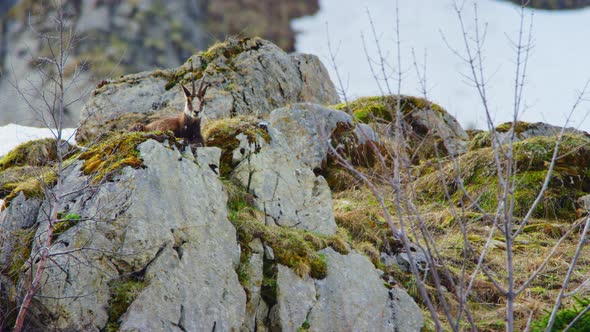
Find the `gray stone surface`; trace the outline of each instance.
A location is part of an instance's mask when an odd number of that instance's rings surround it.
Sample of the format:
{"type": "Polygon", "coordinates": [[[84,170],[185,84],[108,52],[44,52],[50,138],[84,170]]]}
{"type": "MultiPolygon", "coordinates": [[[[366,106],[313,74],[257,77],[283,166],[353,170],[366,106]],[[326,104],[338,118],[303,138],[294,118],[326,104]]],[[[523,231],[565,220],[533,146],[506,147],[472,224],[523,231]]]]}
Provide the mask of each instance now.
{"type": "MultiPolygon", "coordinates": [[[[509,143],[512,138],[516,142],[530,138],[534,137],[545,136],[552,137],[552,136],[557,138],[563,127],[558,126],[554,126],[546,123],[540,122],[534,123],[526,123],[526,130],[519,130],[513,135],[512,130],[508,130],[504,132],[495,131],[500,144],[504,144],[509,143]]],[[[567,134],[583,134],[587,135],[589,134],[574,128],[565,128],[564,133],[567,134]]]]}
{"type": "Polygon", "coordinates": [[[390,298],[388,304],[392,312],[392,317],[391,322],[394,327],[395,325],[395,331],[406,332],[421,331],[424,326],[424,318],[420,308],[403,288],[395,287],[389,291],[390,298]]]}
{"type": "Polygon", "coordinates": [[[447,112],[441,112],[427,108],[417,109],[411,113],[412,121],[411,119],[412,126],[422,127],[427,128],[432,135],[438,136],[442,139],[443,143],[446,148],[449,155],[456,156],[464,153],[467,151],[469,143],[469,136],[454,117],[447,112]]]}
{"type": "Polygon", "coordinates": [[[413,243],[408,244],[410,248],[410,252],[402,252],[395,255],[395,261],[403,270],[407,272],[411,272],[411,265],[410,256],[419,271],[426,271],[428,268],[428,262],[426,254],[424,250],[420,247],[413,243]]]}
{"type": "Polygon", "coordinates": [[[329,109],[317,104],[307,103],[300,103],[274,110],[270,115],[269,120],[270,125],[280,131],[284,136],[294,154],[293,156],[312,168],[321,168],[322,162],[326,160],[328,152],[329,142],[333,132],[339,126],[343,126],[351,128],[354,126],[352,119],[349,115],[342,111],[329,109]]]}
{"type": "MultiPolygon", "coordinates": [[[[149,331],[211,330],[214,325],[220,330],[235,330],[241,328],[246,308],[246,296],[235,272],[239,259],[239,251],[234,228],[227,219],[226,198],[220,180],[207,164],[199,166],[189,159],[180,158],[180,153],[150,139],[139,147],[146,168],[137,170],[128,168],[113,182],[108,182],[97,192],[68,197],[68,211],[80,213],[83,218],[77,225],[61,235],[51,249],[52,254],[74,251],[67,255],[57,255],[54,263],[48,264],[46,276],[47,285],[40,291],[41,295],[56,297],[76,296],[75,300],[41,299],[41,311],[53,318],[48,324],[48,328],[96,331],[103,329],[107,322],[109,302],[113,295],[111,285],[115,282],[140,272],[145,286],[120,319],[122,331],[149,331]]],[[[220,154],[213,149],[209,150],[213,157],[220,154]]],[[[81,177],[75,172],[71,172],[71,177],[81,177]]],[[[41,221],[40,230],[44,229],[45,221],[41,221]]]]}
{"type": "Polygon", "coordinates": [[[36,220],[41,202],[35,199],[26,199],[22,192],[12,200],[10,206],[0,212],[0,266],[7,264],[15,245],[15,239],[11,234],[16,230],[29,228],[33,226],[36,220]]]}
{"type": "Polygon", "coordinates": [[[589,195],[585,195],[579,198],[578,198],[577,202],[580,208],[586,211],[590,212],[590,193],[589,195]]]}
{"type": "Polygon", "coordinates": [[[387,301],[387,290],[383,285],[370,262],[363,255],[353,252],[346,256],[341,255],[330,249],[326,249],[321,252],[326,256],[328,264],[328,276],[323,280],[316,281],[318,301],[312,309],[309,315],[310,331],[342,331],[383,330],[387,317],[386,305],[387,301]],[[358,296],[361,292],[364,296],[358,296]],[[361,272],[360,268],[364,268],[361,272]]]}
{"type": "Polygon", "coordinates": [[[354,251],[345,256],[337,253],[330,248],[320,251],[325,255],[328,265],[328,274],[325,279],[316,281],[317,301],[311,310],[308,316],[311,331],[394,331],[397,326],[394,326],[393,313],[389,305],[389,291],[383,284],[378,272],[371,263],[368,258],[354,251]]]}
{"type": "Polygon", "coordinates": [[[316,291],[313,279],[307,277],[302,279],[298,276],[289,268],[279,264],[277,276],[277,304],[271,310],[270,318],[272,331],[295,332],[301,327],[306,320],[310,310],[316,302],[316,291]]]}
{"type": "Polygon", "coordinates": [[[380,142],[380,140],[377,134],[373,129],[373,128],[366,124],[362,123],[357,123],[354,129],[354,132],[358,141],[358,144],[364,144],[368,142],[369,141],[380,142]]]}
{"type": "Polygon", "coordinates": [[[271,144],[264,146],[261,142],[259,151],[248,155],[232,172],[232,176],[236,178],[254,195],[256,205],[266,215],[266,223],[287,227],[295,227],[328,235],[334,234],[337,229],[333,213],[333,206],[330,189],[325,179],[321,176],[316,176],[310,168],[299,160],[292,157],[292,152],[281,133],[272,128],[268,128],[272,139],[271,144]]]}

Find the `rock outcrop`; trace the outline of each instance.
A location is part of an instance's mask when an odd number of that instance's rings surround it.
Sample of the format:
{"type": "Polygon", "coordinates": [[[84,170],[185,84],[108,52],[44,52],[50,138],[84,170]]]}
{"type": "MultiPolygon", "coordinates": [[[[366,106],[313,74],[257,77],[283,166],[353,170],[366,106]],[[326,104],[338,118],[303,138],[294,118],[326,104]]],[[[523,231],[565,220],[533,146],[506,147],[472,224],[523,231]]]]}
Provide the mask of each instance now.
{"type": "Polygon", "coordinates": [[[56,202],[46,189],[56,188],[55,163],[11,164],[0,159],[8,168],[0,170],[0,178],[10,170],[25,167],[38,167],[49,175],[37,181],[22,176],[4,186],[11,199],[0,213],[0,299],[0,313],[11,320],[30,281],[49,228],[49,216],[55,216],[48,261],[34,305],[29,311],[26,328],[31,331],[53,330],[118,331],[300,331],[372,330],[377,331],[419,331],[424,323],[417,305],[402,289],[388,288],[373,260],[353,249],[349,233],[335,223],[331,190],[318,168],[325,167],[329,142],[322,136],[325,131],[335,145],[352,147],[379,139],[371,127],[356,124],[348,113],[323,107],[338,100],[322,64],[314,56],[286,54],[268,42],[258,39],[233,40],[193,57],[182,67],[128,76],[100,85],[85,109],[94,116],[83,127],[79,140],[86,146],[67,155],[61,180],[63,197],[56,202]],[[127,124],[150,119],[143,108],[160,110],[151,120],[179,106],[174,86],[203,77],[212,84],[205,99],[206,124],[204,134],[207,147],[184,147],[169,133],[126,132],[127,124]]]}
{"type": "Polygon", "coordinates": [[[394,137],[394,126],[398,103],[400,107],[400,113],[403,117],[400,122],[408,151],[408,155],[413,157],[412,161],[417,162],[434,157],[438,151],[439,156],[457,156],[466,152],[469,144],[469,137],[455,118],[440,106],[424,99],[410,96],[386,96],[384,97],[365,97],[346,104],[334,105],[336,109],[345,110],[352,114],[362,123],[369,123],[376,127],[377,131],[387,136],[394,137]]]}
{"type": "Polygon", "coordinates": [[[109,129],[104,127],[108,121],[130,112],[147,113],[158,111],[163,114],[182,111],[183,99],[177,84],[189,84],[195,80],[203,79],[211,85],[205,96],[202,116],[205,121],[239,115],[250,115],[263,116],[275,109],[288,104],[305,101],[323,104],[330,104],[338,101],[338,96],[326,70],[316,56],[299,54],[289,55],[271,43],[257,38],[246,38],[217,44],[208,50],[192,57],[182,66],[174,69],[160,70],[125,76],[119,79],[104,82],[94,91],[94,95],[86,104],[83,113],[88,118],[78,132],[77,140],[83,143],[88,141],[109,129]]]}
{"type": "MultiPolygon", "coordinates": [[[[501,145],[509,143],[510,141],[517,142],[536,137],[553,137],[557,139],[563,127],[555,126],[543,122],[531,123],[518,121],[514,126],[511,121],[504,123],[489,131],[482,131],[478,133],[473,137],[469,146],[470,150],[479,148],[492,146],[492,143],[501,145]]],[[[564,128],[564,135],[586,135],[590,137],[587,133],[573,128],[564,128]]]]}

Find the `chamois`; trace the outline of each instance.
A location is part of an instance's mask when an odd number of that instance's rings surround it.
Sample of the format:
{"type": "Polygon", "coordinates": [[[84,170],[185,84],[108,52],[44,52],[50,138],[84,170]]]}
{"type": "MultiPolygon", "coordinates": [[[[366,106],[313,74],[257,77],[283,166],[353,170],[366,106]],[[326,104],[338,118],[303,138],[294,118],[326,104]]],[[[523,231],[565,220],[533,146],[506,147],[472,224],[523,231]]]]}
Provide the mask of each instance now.
{"type": "Polygon", "coordinates": [[[193,80],[192,85],[192,94],[183,84],[181,86],[185,96],[185,105],[183,113],[173,117],[165,118],[145,125],[138,123],[128,128],[132,131],[172,131],[177,138],[184,138],[184,146],[189,145],[204,146],[204,140],[201,131],[201,120],[198,115],[202,111],[203,103],[203,98],[209,85],[205,83],[203,78],[199,85],[198,91],[195,94],[195,85],[193,80]],[[193,98],[197,99],[198,105],[196,109],[193,106],[193,98]]]}

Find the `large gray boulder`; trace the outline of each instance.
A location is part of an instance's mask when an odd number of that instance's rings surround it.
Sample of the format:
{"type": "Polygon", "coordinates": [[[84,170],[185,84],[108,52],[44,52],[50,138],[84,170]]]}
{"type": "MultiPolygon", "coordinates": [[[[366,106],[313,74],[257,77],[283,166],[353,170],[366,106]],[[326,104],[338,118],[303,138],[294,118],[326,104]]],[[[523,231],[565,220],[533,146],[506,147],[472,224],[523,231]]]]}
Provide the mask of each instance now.
{"type": "Polygon", "coordinates": [[[284,136],[295,157],[314,170],[324,168],[330,152],[330,144],[338,148],[338,152],[356,157],[363,152],[362,145],[370,142],[379,143],[379,138],[373,129],[368,125],[354,122],[351,116],[343,111],[327,108],[321,105],[312,103],[298,103],[271,111],[269,122],[271,126],[279,130],[284,136]]]}
{"type": "MultiPolygon", "coordinates": [[[[246,296],[235,271],[240,256],[234,228],[227,219],[226,198],[220,181],[209,165],[210,161],[198,165],[190,159],[182,158],[180,153],[150,139],[140,145],[139,150],[146,168],[140,169],[125,168],[115,181],[103,184],[99,191],[90,195],[89,191],[68,197],[62,209],[83,216],[79,223],[62,234],[51,248],[51,254],[56,255],[47,267],[45,275],[46,284],[39,292],[39,314],[51,318],[46,323],[46,328],[93,331],[102,330],[107,324],[120,323],[120,331],[152,331],[211,330],[215,325],[218,330],[235,330],[241,327],[245,312],[246,296]],[[121,317],[113,317],[112,308],[122,296],[130,304],[121,317]],[[62,300],[69,297],[77,300],[62,300]]],[[[71,188],[87,184],[76,165],[65,178],[65,187],[71,188]]],[[[41,221],[37,236],[43,240],[46,221],[41,221]]],[[[210,153],[219,157],[219,150],[213,148],[210,153]]]]}
{"type": "MultiPolygon", "coordinates": [[[[289,268],[278,263],[270,247],[255,237],[240,248],[234,227],[228,220],[227,199],[218,173],[221,151],[217,148],[198,148],[194,156],[186,151],[183,155],[173,146],[150,139],[137,146],[143,165],[137,168],[125,167],[97,187],[92,175],[83,174],[83,161],[74,162],[64,171],[63,192],[68,193],[60,205],[56,206],[49,200],[28,205],[28,201],[17,197],[2,214],[3,220],[15,220],[13,227],[29,227],[33,219],[37,230],[32,245],[32,253],[38,253],[46,238],[47,214],[54,207],[62,215],[78,216],[68,228],[61,225],[49,249],[52,256],[46,267],[38,294],[29,316],[27,329],[31,331],[58,330],[100,331],[115,328],[121,331],[270,331],[296,331],[301,327],[316,331],[360,330],[383,331],[417,331],[423,326],[422,317],[414,302],[403,290],[388,290],[368,258],[356,252],[344,256],[329,248],[320,251],[327,264],[327,276],[321,280],[299,276],[289,268]],[[237,267],[247,272],[247,278],[238,280],[237,267]],[[19,213],[28,215],[20,219],[11,219],[19,213]],[[268,292],[275,284],[276,296],[268,292]]],[[[270,144],[264,140],[254,143],[231,175],[237,179],[248,180],[256,203],[265,208],[267,222],[286,227],[295,227],[328,235],[337,231],[333,219],[330,193],[321,177],[316,177],[309,167],[289,156],[290,148],[281,133],[269,126],[270,144]]],[[[30,270],[23,271],[16,286],[2,275],[0,282],[14,292],[22,291],[30,280],[30,270]]],[[[30,269],[30,261],[22,269],[30,269]]]]}
{"type": "Polygon", "coordinates": [[[289,145],[294,153],[293,157],[298,159],[313,169],[322,167],[322,163],[326,160],[329,150],[330,139],[333,133],[337,128],[346,129],[354,127],[353,121],[351,116],[342,111],[334,110],[312,103],[300,103],[274,110],[270,115],[269,120],[270,125],[278,130],[283,134],[289,145]]]}
{"type": "Polygon", "coordinates": [[[204,106],[201,115],[205,120],[223,118],[238,115],[253,115],[264,116],[274,109],[288,104],[305,101],[321,104],[330,104],[338,102],[338,96],[325,68],[316,56],[299,54],[288,54],[270,42],[257,38],[247,38],[239,40],[233,39],[213,46],[208,50],[192,56],[182,67],[124,76],[119,79],[102,82],[87,103],[83,111],[83,118],[88,118],[82,125],[80,135],[96,136],[100,132],[101,124],[124,113],[132,112],[147,113],[156,111],[169,112],[181,112],[184,99],[178,84],[188,84],[203,77],[210,85],[204,98],[204,106]]]}
{"type": "Polygon", "coordinates": [[[398,292],[405,293],[402,289],[395,290],[396,298],[390,297],[389,291],[384,285],[379,273],[370,262],[368,258],[354,251],[347,255],[342,255],[329,248],[322,250],[328,262],[328,275],[325,279],[315,281],[317,300],[308,315],[308,322],[310,326],[310,331],[420,331],[423,326],[423,319],[420,313],[409,317],[398,317],[408,312],[414,312],[418,313],[420,309],[410,297],[398,294],[398,292]],[[412,322],[402,324],[397,321],[411,318],[412,322]]]}
{"type": "Polygon", "coordinates": [[[326,180],[321,176],[316,176],[309,166],[294,157],[294,153],[287,143],[282,133],[271,127],[267,127],[272,141],[268,144],[263,140],[252,142],[243,159],[235,168],[232,174],[248,191],[254,195],[257,208],[264,212],[266,219],[266,224],[288,227],[294,227],[326,235],[336,234],[337,226],[334,219],[331,192],[326,180]]]}
{"type": "Polygon", "coordinates": [[[361,122],[371,124],[381,134],[391,139],[395,139],[395,127],[398,105],[400,108],[399,112],[403,118],[400,120],[401,129],[404,135],[407,151],[413,162],[417,163],[421,160],[428,159],[436,156],[435,146],[440,156],[456,156],[466,152],[469,144],[469,136],[452,115],[440,106],[425,99],[411,96],[399,95],[364,97],[345,104],[333,105],[336,109],[345,110],[352,114],[361,122]]]}

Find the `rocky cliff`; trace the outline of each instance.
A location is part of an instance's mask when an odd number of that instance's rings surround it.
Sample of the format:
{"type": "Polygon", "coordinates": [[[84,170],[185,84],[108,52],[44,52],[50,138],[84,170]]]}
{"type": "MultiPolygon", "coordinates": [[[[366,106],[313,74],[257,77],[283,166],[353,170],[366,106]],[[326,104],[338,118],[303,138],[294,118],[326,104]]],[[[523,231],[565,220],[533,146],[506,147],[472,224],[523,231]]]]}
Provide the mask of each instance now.
{"type": "Polygon", "coordinates": [[[401,286],[389,281],[371,258],[354,247],[348,230],[336,224],[330,186],[321,174],[328,164],[327,136],[352,148],[371,137],[377,139],[370,126],[358,131],[352,117],[345,112],[321,106],[338,103],[338,96],[321,62],[314,55],[288,54],[269,42],[258,38],[232,40],[190,57],[184,65],[172,69],[141,73],[103,82],[83,108],[88,120],[83,122],[77,137],[82,150],[71,148],[62,179],[64,196],[56,204],[42,189],[55,183],[53,143],[23,145],[2,159],[0,181],[7,207],[0,212],[2,316],[10,323],[37,262],[36,257],[47,234],[48,217],[55,208],[59,217],[42,283],[27,319],[27,330],[144,331],[304,331],[419,331],[424,323],[421,310],[401,286]],[[168,133],[129,133],[126,127],[131,123],[157,119],[182,107],[178,84],[188,84],[195,79],[203,79],[211,84],[204,99],[205,146],[188,151],[168,133]],[[49,174],[40,178],[30,174],[49,174]]]}
{"type": "MultiPolygon", "coordinates": [[[[504,330],[504,296],[476,268],[472,257],[487,249],[489,265],[501,272],[506,244],[500,236],[487,238],[500,202],[496,164],[506,162],[493,150],[512,137],[515,162],[513,217],[518,223],[526,214],[545,179],[560,128],[541,123],[507,123],[487,132],[466,132],[442,106],[414,96],[370,96],[342,105],[322,63],[314,55],[288,54],[275,45],[260,38],[231,39],[189,57],[185,63],[175,68],[143,72],[100,82],[85,105],[77,137],[78,147],[64,145],[65,158],[61,197],[57,202],[51,194],[59,176],[55,173],[56,141],[48,140],[25,143],[0,160],[0,197],[7,201],[0,215],[0,315],[9,327],[36,266],[48,229],[49,216],[56,216],[47,267],[27,319],[28,330],[143,331],[418,331],[433,324],[421,314],[426,308],[410,268],[429,269],[426,253],[416,242],[405,248],[388,226],[382,205],[362,179],[370,178],[388,210],[394,211],[396,198],[391,181],[394,149],[404,149],[404,181],[409,181],[413,203],[439,250],[436,258],[448,266],[438,290],[430,277],[423,279],[430,294],[440,294],[456,309],[458,284],[453,281],[475,272],[470,296],[466,301],[478,329],[489,331],[504,330]],[[180,85],[190,86],[194,81],[204,81],[210,85],[203,99],[202,119],[205,147],[187,147],[169,132],[129,132],[129,126],[179,114],[184,104],[180,85]],[[392,123],[399,123],[405,141],[398,145],[392,123]],[[351,173],[342,163],[354,166],[361,174],[351,173]],[[474,196],[478,204],[466,204],[474,196]]],[[[532,309],[536,320],[550,306],[561,284],[557,276],[564,269],[562,257],[571,257],[577,249],[571,227],[588,215],[590,184],[590,134],[567,128],[546,191],[514,245],[514,261],[518,271],[535,271],[556,244],[561,254],[548,261],[557,268],[534,280],[518,300],[516,328],[524,328],[532,309]]],[[[584,283],[590,261],[584,255],[571,282],[576,287],[584,283]]],[[[440,316],[444,315],[444,304],[434,303],[440,316]]],[[[518,272],[515,277],[523,283],[527,276],[518,272]]],[[[403,220],[392,213],[396,226],[403,220]]]]}

